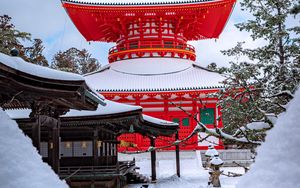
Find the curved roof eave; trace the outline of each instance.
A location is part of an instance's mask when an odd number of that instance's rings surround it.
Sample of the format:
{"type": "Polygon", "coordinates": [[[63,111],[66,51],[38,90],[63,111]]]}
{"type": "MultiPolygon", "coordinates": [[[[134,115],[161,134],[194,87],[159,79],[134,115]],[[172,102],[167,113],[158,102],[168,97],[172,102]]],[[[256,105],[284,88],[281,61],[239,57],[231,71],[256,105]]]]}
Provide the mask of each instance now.
{"type": "Polygon", "coordinates": [[[153,1],[139,0],[124,1],[116,0],[104,0],[100,1],[94,0],[62,0],[62,2],[64,2],[78,4],[97,6],[144,6],[167,5],[186,4],[196,4],[203,3],[221,1],[219,0],[162,0],[151,0],[153,1]]]}

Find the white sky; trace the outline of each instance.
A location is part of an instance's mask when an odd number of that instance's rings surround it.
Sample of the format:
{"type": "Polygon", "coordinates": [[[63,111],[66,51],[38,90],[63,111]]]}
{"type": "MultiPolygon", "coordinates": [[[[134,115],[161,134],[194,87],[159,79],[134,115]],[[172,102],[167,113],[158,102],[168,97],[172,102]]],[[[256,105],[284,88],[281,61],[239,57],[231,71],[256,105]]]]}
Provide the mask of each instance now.
{"type": "MultiPolygon", "coordinates": [[[[85,48],[96,58],[103,64],[107,64],[108,49],[115,45],[113,44],[95,42],[88,44],[75,27],[61,5],[61,0],[2,0],[0,2],[0,15],[7,14],[13,18],[12,22],[15,24],[16,28],[22,31],[28,32],[32,34],[33,38],[41,38],[44,42],[46,48],[44,53],[50,62],[55,53],[60,50],[65,50],[71,47],[76,47],[80,49],[85,48]]],[[[205,66],[212,62],[216,62],[220,66],[226,66],[231,59],[231,58],[224,56],[220,53],[220,50],[228,49],[235,46],[238,41],[246,41],[246,46],[253,47],[261,44],[263,42],[253,42],[248,33],[238,31],[234,26],[234,24],[241,22],[249,18],[249,14],[241,11],[239,4],[237,4],[224,30],[219,39],[215,41],[214,39],[210,40],[191,42],[191,44],[195,46],[197,51],[197,62],[205,66]]]]}

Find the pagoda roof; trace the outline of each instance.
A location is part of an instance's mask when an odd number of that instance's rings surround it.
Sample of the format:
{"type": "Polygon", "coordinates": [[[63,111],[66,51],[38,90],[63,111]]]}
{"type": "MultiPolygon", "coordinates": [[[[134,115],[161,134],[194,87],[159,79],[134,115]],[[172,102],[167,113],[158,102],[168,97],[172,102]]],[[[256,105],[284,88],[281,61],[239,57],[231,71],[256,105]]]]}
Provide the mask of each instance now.
{"type": "Polygon", "coordinates": [[[218,38],[226,24],[235,4],[236,0],[176,0],[172,1],[170,0],[160,1],[156,0],[147,2],[146,0],[120,1],[112,0],[114,1],[78,0],[62,0],[63,5],[74,24],[87,41],[117,42],[120,37],[127,34],[128,30],[127,25],[134,20],[145,19],[155,19],[159,21],[160,19],[171,20],[174,25],[174,29],[175,33],[181,33],[188,40],[197,40],[213,38],[218,38]]]}
{"type": "Polygon", "coordinates": [[[146,92],[165,91],[192,90],[211,89],[224,88],[223,84],[221,82],[226,78],[218,73],[206,69],[197,64],[192,61],[178,58],[136,58],[138,59],[123,60],[115,62],[105,66],[101,70],[85,75],[85,79],[93,89],[99,92],[146,92]]]}

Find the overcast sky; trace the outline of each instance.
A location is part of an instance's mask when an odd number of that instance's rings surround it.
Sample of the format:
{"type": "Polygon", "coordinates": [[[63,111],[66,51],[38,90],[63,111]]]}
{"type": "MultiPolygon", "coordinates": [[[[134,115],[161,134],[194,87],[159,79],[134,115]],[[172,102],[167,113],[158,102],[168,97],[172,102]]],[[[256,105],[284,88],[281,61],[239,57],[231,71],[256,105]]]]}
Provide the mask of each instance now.
{"type": "MultiPolygon", "coordinates": [[[[108,49],[115,45],[106,43],[94,42],[90,44],[84,39],[72,23],[62,6],[60,0],[0,0],[0,15],[7,14],[13,18],[12,22],[14,23],[17,29],[23,31],[31,33],[33,38],[41,38],[44,42],[46,48],[44,52],[49,62],[55,53],[60,50],[65,50],[71,47],[76,47],[80,49],[85,48],[96,58],[103,64],[107,64],[108,49]]],[[[195,46],[197,51],[197,62],[205,66],[211,62],[215,62],[220,66],[226,66],[231,59],[221,54],[220,50],[228,49],[235,46],[238,41],[247,41],[246,45],[249,47],[253,47],[261,44],[264,41],[253,42],[248,33],[238,31],[233,25],[248,19],[250,15],[241,11],[239,4],[237,4],[223,32],[218,40],[213,39],[194,42],[190,43],[195,46]]]]}

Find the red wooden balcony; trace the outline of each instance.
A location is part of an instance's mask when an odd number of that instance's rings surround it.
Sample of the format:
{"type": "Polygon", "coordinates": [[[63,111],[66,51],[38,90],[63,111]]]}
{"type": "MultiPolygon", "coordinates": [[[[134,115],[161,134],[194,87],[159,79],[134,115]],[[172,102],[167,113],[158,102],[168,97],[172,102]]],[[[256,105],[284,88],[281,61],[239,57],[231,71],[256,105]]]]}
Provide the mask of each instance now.
{"type": "Polygon", "coordinates": [[[196,57],[195,53],[195,49],[192,45],[180,43],[167,42],[149,41],[137,41],[139,42],[135,42],[127,43],[123,44],[112,47],[109,51],[109,62],[114,62],[119,60],[136,58],[143,57],[176,57],[188,59],[195,61],[196,57]]]}

